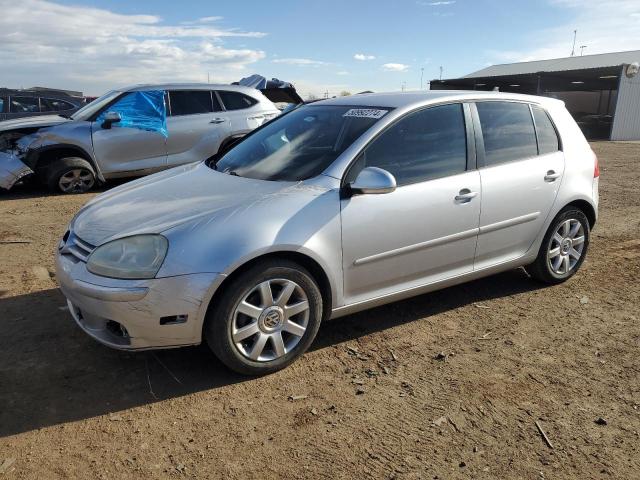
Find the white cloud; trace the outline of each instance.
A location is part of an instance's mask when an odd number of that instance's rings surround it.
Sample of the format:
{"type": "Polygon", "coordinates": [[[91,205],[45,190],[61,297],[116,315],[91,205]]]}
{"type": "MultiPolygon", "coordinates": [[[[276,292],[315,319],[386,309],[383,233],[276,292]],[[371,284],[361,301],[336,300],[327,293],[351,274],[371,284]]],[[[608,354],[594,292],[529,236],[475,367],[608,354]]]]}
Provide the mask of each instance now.
{"type": "Polygon", "coordinates": [[[580,45],[586,45],[584,55],[640,49],[640,36],[637,22],[629,18],[640,16],[640,3],[636,0],[549,0],[553,6],[565,9],[573,18],[569,23],[550,29],[532,32],[530,36],[533,48],[516,51],[492,50],[486,52],[493,63],[527,61],[570,56],[573,40],[573,30],[577,29],[576,54],[580,54],[580,45]]]}
{"type": "Polygon", "coordinates": [[[456,3],[456,1],[454,0],[449,0],[445,1],[437,1],[431,2],[421,1],[417,1],[417,4],[424,6],[443,6],[450,5],[456,3]]]}
{"type": "Polygon", "coordinates": [[[0,0],[0,61],[3,83],[9,86],[29,86],[45,84],[52,87],[82,89],[88,94],[98,94],[116,86],[133,83],[173,81],[206,81],[208,72],[212,72],[212,81],[225,82],[240,79],[246,66],[265,57],[264,51],[247,48],[235,49],[226,47],[223,40],[235,37],[260,38],[266,33],[221,28],[211,25],[221,17],[204,17],[189,24],[171,25],[154,15],[127,15],[93,7],[61,5],[47,0],[0,0]]]}
{"type": "Polygon", "coordinates": [[[408,70],[409,69],[409,65],[398,63],[387,63],[382,65],[382,67],[385,71],[396,72],[403,72],[408,70]]]}
{"type": "Polygon", "coordinates": [[[315,60],[304,58],[278,58],[273,60],[273,63],[286,64],[290,65],[305,66],[319,66],[330,65],[330,63],[322,61],[315,60]]]}
{"type": "Polygon", "coordinates": [[[373,55],[369,55],[360,53],[356,53],[353,58],[356,60],[362,61],[375,60],[376,57],[373,55]]]}
{"type": "Polygon", "coordinates": [[[342,70],[344,71],[340,71],[336,72],[337,75],[342,76],[346,76],[350,75],[350,72],[346,71],[342,70]]]}

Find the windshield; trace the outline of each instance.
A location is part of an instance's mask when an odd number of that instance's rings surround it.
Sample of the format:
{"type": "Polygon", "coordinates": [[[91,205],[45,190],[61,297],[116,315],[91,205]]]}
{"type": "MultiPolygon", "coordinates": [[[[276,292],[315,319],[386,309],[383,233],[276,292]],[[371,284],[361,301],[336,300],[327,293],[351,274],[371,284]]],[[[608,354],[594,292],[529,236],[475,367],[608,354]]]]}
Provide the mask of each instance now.
{"type": "Polygon", "coordinates": [[[117,91],[111,91],[91,102],[83,107],[77,111],[70,117],[74,120],[87,120],[96,113],[102,108],[123,92],[117,91]]]}
{"type": "Polygon", "coordinates": [[[274,120],[252,134],[228,152],[211,166],[217,170],[234,175],[256,179],[278,181],[298,181],[313,177],[321,173],[347,148],[368,129],[390,110],[384,108],[323,105],[310,105],[301,107],[274,120]]]}

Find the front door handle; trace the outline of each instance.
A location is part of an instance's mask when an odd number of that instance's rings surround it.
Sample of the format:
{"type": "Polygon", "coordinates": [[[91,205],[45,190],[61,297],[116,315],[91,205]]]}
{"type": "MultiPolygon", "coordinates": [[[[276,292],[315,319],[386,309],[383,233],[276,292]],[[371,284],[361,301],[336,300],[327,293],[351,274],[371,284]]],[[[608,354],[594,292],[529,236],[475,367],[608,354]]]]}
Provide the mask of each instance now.
{"type": "Polygon", "coordinates": [[[209,123],[214,124],[218,124],[226,122],[224,118],[218,118],[220,117],[212,119],[209,123]]]}
{"type": "Polygon", "coordinates": [[[460,190],[459,194],[455,196],[455,201],[458,203],[467,203],[469,202],[478,195],[478,192],[474,192],[469,189],[464,189],[460,190]]]}
{"type": "Polygon", "coordinates": [[[548,170],[544,178],[545,181],[548,182],[553,182],[561,176],[561,174],[559,173],[557,173],[553,170],[548,170]]]}

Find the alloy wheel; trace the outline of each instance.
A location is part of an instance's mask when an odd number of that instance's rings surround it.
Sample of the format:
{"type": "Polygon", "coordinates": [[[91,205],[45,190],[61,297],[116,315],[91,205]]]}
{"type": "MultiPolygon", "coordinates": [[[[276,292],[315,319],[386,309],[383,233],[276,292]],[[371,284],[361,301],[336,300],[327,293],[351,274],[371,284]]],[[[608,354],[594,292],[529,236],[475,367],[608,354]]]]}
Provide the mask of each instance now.
{"type": "Polygon", "coordinates": [[[252,287],[242,298],[235,308],[231,325],[231,337],[236,348],[245,357],[253,361],[266,362],[280,358],[295,349],[306,332],[309,321],[310,308],[307,293],[296,283],[287,279],[270,279],[252,287]]]}
{"type": "Polygon", "coordinates": [[[61,191],[65,193],[82,193],[91,189],[95,181],[92,173],[88,170],[84,168],[75,168],[70,170],[60,177],[58,184],[61,191]]]}
{"type": "Polygon", "coordinates": [[[554,274],[563,276],[568,274],[579,262],[584,249],[585,235],[584,228],[581,222],[576,219],[567,219],[559,225],[551,238],[547,254],[548,263],[549,267],[554,274]]]}

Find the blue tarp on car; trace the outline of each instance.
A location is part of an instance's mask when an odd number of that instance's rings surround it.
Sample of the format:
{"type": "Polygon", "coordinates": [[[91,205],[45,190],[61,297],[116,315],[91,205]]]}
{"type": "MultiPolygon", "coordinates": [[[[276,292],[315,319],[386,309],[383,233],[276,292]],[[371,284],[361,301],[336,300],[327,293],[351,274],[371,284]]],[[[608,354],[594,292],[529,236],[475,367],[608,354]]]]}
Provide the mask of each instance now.
{"type": "Polygon", "coordinates": [[[121,121],[113,124],[114,127],[133,128],[161,133],[165,138],[169,136],[166,125],[166,107],[164,97],[164,91],[160,90],[153,90],[149,91],[135,91],[128,94],[119,100],[105,111],[97,118],[97,122],[103,121],[105,113],[113,111],[118,112],[121,117],[121,121]]]}

